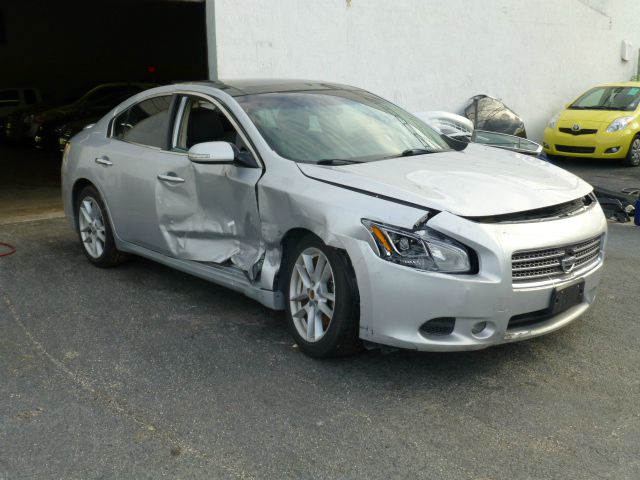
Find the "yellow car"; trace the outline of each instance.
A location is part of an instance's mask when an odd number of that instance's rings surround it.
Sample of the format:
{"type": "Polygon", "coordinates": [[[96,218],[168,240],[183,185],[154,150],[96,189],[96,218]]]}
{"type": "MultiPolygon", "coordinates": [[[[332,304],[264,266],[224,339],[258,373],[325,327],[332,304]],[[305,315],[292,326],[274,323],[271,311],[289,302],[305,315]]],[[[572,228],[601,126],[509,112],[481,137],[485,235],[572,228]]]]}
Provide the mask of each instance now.
{"type": "Polygon", "coordinates": [[[637,167],[640,163],[640,82],[624,82],[622,83],[601,85],[591,89],[579,97],[562,111],[551,118],[544,132],[543,149],[548,156],[557,156],[622,159],[624,165],[637,167]]]}

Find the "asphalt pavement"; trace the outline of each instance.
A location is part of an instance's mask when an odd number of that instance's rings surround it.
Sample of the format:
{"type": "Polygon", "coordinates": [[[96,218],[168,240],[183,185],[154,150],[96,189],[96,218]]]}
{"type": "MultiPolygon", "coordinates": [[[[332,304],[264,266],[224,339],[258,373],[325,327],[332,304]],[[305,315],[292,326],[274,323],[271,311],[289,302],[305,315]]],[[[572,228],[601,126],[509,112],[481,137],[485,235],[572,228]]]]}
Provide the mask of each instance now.
{"type": "Polygon", "coordinates": [[[640,227],[611,223],[604,279],[594,308],[571,325],[546,337],[470,353],[438,354],[368,352],[345,359],[326,361],[309,359],[298,351],[286,330],[283,316],[228,290],[139,258],[115,269],[97,269],[86,261],[76,238],[62,218],[0,225],[0,240],[17,246],[17,252],[0,260],[0,479],[134,479],[152,478],[381,479],[398,478],[451,479],[640,479],[640,338],[638,273],[640,269],[640,227]]]}
{"type": "MultiPolygon", "coordinates": [[[[63,218],[37,219],[60,216],[59,154],[0,147],[0,240],[17,246],[17,253],[0,259],[0,479],[269,478],[286,479],[414,478],[437,479],[640,479],[640,328],[639,317],[640,227],[611,223],[604,279],[594,308],[567,328],[535,340],[468,353],[438,354],[368,352],[341,360],[317,361],[299,353],[285,328],[284,318],[239,294],[139,258],[116,269],[100,270],[87,263],[77,240],[63,218]]],[[[557,164],[602,187],[614,189],[640,184],[640,169],[627,169],[609,161],[557,160],[557,164]]]]}

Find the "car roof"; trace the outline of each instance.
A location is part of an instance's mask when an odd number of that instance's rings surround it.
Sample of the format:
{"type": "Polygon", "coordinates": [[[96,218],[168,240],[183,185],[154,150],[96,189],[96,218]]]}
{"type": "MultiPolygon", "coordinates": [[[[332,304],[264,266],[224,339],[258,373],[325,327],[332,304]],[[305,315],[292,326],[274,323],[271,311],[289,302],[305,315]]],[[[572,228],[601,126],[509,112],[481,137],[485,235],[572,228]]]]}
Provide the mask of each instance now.
{"type": "Polygon", "coordinates": [[[640,88],[640,81],[628,81],[624,82],[617,82],[607,83],[599,85],[599,87],[636,87],[640,88]]]}
{"type": "Polygon", "coordinates": [[[267,93],[276,93],[318,90],[359,90],[358,88],[351,86],[330,82],[311,80],[285,79],[226,79],[224,80],[216,80],[180,83],[179,85],[193,85],[210,86],[224,91],[228,94],[235,97],[247,95],[267,93]]]}

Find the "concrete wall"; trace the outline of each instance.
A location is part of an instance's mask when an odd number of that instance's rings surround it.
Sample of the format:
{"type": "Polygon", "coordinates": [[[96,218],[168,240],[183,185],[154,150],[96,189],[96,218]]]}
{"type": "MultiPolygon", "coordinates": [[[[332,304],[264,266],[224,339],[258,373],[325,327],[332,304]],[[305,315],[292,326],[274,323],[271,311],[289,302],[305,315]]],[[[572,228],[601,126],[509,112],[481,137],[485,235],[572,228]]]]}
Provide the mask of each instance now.
{"type": "Polygon", "coordinates": [[[636,72],[637,54],[640,43],[640,0],[327,0],[207,0],[210,74],[219,78],[277,77],[322,79],[357,85],[379,94],[412,111],[437,110],[460,112],[470,95],[485,93],[498,97],[524,118],[530,138],[539,140],[548,118],[585,89],[600,82],[629,80],[636,72]],[[634,50],[632,62],[622,62],[620,56],[622,40],[632,41],[634,50]]]}

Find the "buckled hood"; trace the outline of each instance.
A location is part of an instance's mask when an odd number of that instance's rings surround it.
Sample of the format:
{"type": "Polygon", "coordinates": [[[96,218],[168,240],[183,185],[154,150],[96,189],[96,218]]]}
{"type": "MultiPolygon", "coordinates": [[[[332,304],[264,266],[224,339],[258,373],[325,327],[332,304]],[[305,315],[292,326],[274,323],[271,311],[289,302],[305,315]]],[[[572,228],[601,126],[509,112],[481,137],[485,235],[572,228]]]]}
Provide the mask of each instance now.
{"type": "Polygon", "coordinates": [[[306,176],[319,180],[388,197],[463,216],[488,216],[519,212],[551,206],[574,200],[590,193],[593,189],[590,185],[574,175],[543,160],[498,149],[470,144],[463,152],[449,151],[409,157],[403,157],[342,166],[323,166],[312,164],[299,164],[299,168],[306,176]]]}

